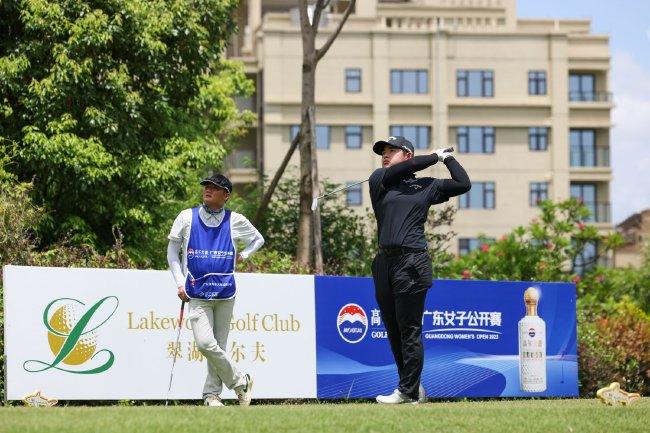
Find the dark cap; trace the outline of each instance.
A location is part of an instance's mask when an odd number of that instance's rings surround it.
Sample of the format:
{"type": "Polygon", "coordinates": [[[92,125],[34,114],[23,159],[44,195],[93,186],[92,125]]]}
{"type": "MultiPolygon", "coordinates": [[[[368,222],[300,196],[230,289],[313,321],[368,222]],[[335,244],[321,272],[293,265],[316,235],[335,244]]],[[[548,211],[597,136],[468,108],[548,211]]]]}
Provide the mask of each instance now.
{"type": "Polygon", "coordinates": [[[228,193],[232,193],[232,184],[230,180],[225,176],[221,174],[214,174],[209,177],[202,180],[200,184],[204,186],[208,184],[211,184],[220,188],[225,189],[228,193]]]}
{"type": "Polygon", "coordinates": [[[414,147],[410,141],[403,137],[399,136],[392,136],[385,140],[378,141],[374,144],[373,149],[375,154],[382,155],[383,150],[386,145],[400,149],[410,153],[414,154],[414,147]]]}

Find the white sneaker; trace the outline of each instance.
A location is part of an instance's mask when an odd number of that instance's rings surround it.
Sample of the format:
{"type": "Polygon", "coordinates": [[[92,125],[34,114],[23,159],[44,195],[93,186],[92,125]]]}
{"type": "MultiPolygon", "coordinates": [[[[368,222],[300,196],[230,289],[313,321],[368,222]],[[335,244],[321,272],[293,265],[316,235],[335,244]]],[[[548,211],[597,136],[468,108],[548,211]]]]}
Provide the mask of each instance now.
{"type": "Polygon", "coordinates": [[[402,404],[406,403],[411,404],[416,404],[419,402],[416,400],[414,400],[399,391],[399,390],[395,389],[393,393],[389,395],[380,395],[376,397],[376,401],[381,404],[402,404]]]}
{"type": "Polygon", "coordinates": [[[250,405],[252,397],[252,389],[253,381],[250,375],[246,374],[245,376],[246,384],[236,388],[235,389],[239,402],[239,405],[246,406],[250,405]]]}
{"type": "Polygon", "coordinates": [[[225,406],[219,397],[214,395],[210,395],[205,398],[204,402],[205,406],[214,407],[223,407],[225,406]]]}
{"type": "Polygon", "coordinates": [[[425,389],[421,383],[420,382],[419,388],[418,399],[418,403],[422,404],[427,402],[427,398],[425,389]]]}

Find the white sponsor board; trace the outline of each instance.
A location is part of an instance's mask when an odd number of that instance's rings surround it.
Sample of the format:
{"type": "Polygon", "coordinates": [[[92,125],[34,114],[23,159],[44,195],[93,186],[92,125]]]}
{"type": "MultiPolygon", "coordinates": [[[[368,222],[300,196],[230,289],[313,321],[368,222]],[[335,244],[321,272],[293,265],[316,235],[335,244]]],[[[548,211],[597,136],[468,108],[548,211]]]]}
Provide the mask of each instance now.
{"type": "MultiPolygon", "coordinates": [[[[50,268],[5,266],[4,274],[5,342],[7,399],[20,399],[37,389],[56,399],[165,399],[173,357],[177,356],[170,399],[200,399],[207,370],[206,360],[197,349],[189,323],[184,321],[179,345],[175,346],[180,304],[171,274],[166,271],[50,268]]],[[[316,398],[316,376],[314,282],[313,276],[261,274],[236,274],[238,291],[226,351],[239,370],[250,373],[254,380],[254,398],[316,398]]],[[[223,398],[234,398],[234,392],[224,389],[223,398]]]]}

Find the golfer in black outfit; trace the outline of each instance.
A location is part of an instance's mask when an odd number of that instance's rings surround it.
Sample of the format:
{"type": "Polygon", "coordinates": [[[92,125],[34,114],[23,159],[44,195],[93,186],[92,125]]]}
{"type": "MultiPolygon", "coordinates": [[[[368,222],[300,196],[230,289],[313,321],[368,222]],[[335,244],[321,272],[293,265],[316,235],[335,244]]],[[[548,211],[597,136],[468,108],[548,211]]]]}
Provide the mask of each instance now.
{"type": "Polygon", "coordinates": [[[423,312],[426,293],[432,283],[432,267],[424,231],[424,226],[430,206],[445,202],[451,197],[463,194],[471,189],[470,180],[466,172],[450,153],[439,150],[427,155],[415,156],[413,145],[403,137],[391,137],[386,141],[377,141],[373,148],[374,152],[382,156],[382,167],[372,173],[369,180],[371,200],[377,222],[379,251],[372,264],[372,270],[376,297],[399,373],[399,387],[390,395],[377,397],[378,402],[387,404],[414,403],[426,401],[425,390],[420,384],[424,355],[421,337],[423,312]],[[431,166],[440,160],[444,161],[453,179],[439,179],[428,177],[416,178],[414,173],[431,166]]]}

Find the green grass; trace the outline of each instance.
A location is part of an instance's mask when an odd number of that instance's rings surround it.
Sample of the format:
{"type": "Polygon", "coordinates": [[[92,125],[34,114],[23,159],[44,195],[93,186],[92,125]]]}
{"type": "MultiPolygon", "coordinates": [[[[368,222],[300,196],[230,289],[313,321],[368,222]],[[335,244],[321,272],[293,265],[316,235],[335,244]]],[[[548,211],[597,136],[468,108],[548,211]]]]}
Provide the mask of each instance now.
{"type": "Polygon", "coordinates": [[[513,432],[533,433],[582,432],[647,432],[650,419],[650,397],[639,400],[629,407],[608,407],[596,400],[534,400],[429,403],[424,405],[388,407],[369,403],[278,405],[255,405],[248,407],[209,408],[197,406],[73,407],[36,408],[14,407],[0,407],[0,430],[4,433],[52,432],[63,433],[88,432],[172,432],[185,433],[315,432],[319,433],[352,432],[382,433],[405,432],[449,433],[458,432],[502,433],[513,432]]]}

